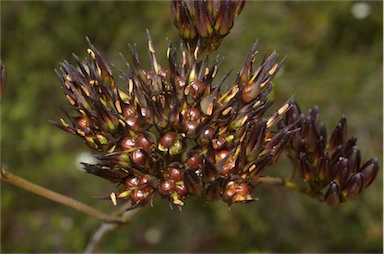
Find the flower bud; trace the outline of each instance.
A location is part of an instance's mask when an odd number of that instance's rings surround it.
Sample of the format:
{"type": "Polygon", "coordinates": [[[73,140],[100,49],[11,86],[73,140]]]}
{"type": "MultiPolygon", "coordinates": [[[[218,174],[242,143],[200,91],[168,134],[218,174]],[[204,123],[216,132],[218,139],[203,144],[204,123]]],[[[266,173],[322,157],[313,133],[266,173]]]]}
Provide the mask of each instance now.
{"type": "Polygon", "coordinates": [[[350,178],[346,184],[343,191],[343,196],[348,200],[354,199],[361,191],[363,187],[363,175],[360,173],[358,173],[354,175],[350,177],[350,178]]]}
{"type": "Polygon", "coordinates": [[[371,184],[376,177],[379,169],[378,160],[375,158],[373,158],[368,161],[361,167],[360,171],[363,176],[363,187],[366,188],[371,184]]]}
{"type": "Polygon", "coordinates": [[[342,201],[341,192],[340,194],[339,186],[336,182],[332,182],[326,194],[325,195],[326,202],[329,206],[334,207],[340,204],[342,201]]]}

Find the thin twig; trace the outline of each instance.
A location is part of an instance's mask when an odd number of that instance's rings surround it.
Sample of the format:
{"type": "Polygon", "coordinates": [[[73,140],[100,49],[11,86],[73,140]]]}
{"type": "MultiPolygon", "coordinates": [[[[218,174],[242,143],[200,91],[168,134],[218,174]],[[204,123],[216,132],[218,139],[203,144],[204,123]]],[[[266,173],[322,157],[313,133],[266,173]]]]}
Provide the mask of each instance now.
{"type": "MultiPolygon", "coordinates": [[[[93,235],[88,244],[84,252],[85,253],[99,253],[103,252],[104,247],[107,237],[114,231],[125,225],[126,225],[130,222],[140,213],[144,210],[143,208],[139,208],[134,210],[126,211],[127,206],[124,205],[118,209],[114,214],[119,214],[124,221],[124,223],[122,224],[103,223],[96,231],[93,235]],[[121,214],[122,210],[124,212],[121,214]]],[[[130,206],[129,202],[126,203],[130,206]]]]}
{"type": "Polygon", "coordinates": [[[283,187],[290,190],[304,194],[308,195],[316,199],[321,202],[324,202],[324,196],[321,192],[315,191],[309,188],[306,188],[298,186],[298,185],[291,181],[277,177],[259,177],[256,181],[256,182],[269,185],[283,187]]]}
{"type": "Polygon", "coordinates": [[[112,223],[116,223],[120,224],[124,222],[121,217],[114,216],[106,214],[87,205],[81,202],[61,194],[45,188],[30,182],[20,177],[13,174],[8,171],[1,165],[1,179],[21,188],[46,198],[62,204],[81,212],[106,222],[112,223]]]}
{"type": "Polygon", "coordinates": [[[256,181],[259,183],[261,183],[276,186],[284,187],[291,190],[302,193],[307,194],[311,194],[309,190],[307,188],[303,188],[290,181],[285,181],[287,180],[277,177],[259,177],[256,181]]]}

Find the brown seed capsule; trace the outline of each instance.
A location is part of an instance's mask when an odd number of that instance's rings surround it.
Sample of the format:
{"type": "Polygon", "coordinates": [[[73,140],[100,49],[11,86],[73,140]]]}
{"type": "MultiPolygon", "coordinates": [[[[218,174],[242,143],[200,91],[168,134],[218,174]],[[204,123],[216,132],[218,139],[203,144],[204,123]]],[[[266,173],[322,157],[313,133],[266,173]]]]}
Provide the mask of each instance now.
{"type": "Polygon", "coordinates": [[[121,142],[120,145],[123,150],[128,150],[136,147],[136,142],[135,138],[134,138],[130,136],[126,136],[121,142]]]}
{"type": "Polygon", "coordinates": [[[237,158],[232,155],[228,157],[225,162],[222,169],[221,173],[224,175],[225,175],[229,174],[232,169],[235,168],[236,164],[237,158]]]}
{"type": "Polygon", "coordinates": [[[167,149],[174,145],[176,140],[176,136],[174,132],[170,131],[166,131],[161,137],[159,141],[159,148],[161,144],[161,148],[162,147],[166,149],[167,149]]]}
{"type": "Polygon", "coordinates": [[[223,194],[223,200],[227,202],[226,200],[230,201],[231,202],[232,202],[232,198],[236,193],[236,189],[234,185],[233,184],[231,185],[227,186],[223,194]]]}
{"type": "Polygon", "coordinates": [[[127,125],[131,127],[132,129],[137,130],[138,128],[138,117],[136,116],[127,116],[125,122],[126,120],[127,125]]]}
{"type": "Polygon", "coordinates": [[[217,153],[215,157],[216,159],[216,163],[218,163],[225,159],[229,152],[227,151],[229,150],[221,150],[221,151],[217,153]]]}
{"type": "Polygon", "coordinates": [[[77,119],[77,122],[80,127],[87,133],[89,133],[91,131],[89,119],[82,117],[81,117],[77,119]]]}
{"type": "Polygon", "coordinates": [[[190,135],[195,133],[197,130],[200,124],[201,118],[201,113],[198,107],[194,107],[188,110],[187,110],[183,116],[183,121],[182,123],[186,133],[190,135]]]}
{"type": "Polygon", "coordinates": [[[215,133],[215,130],[211,127],[205,127],[207,128],[203,129],[200,135],[199,141],[200,145],[207,145],[212,139],[215,133]]]}
{"type": "Polygon", "coordinates": [[[237,195],[239,195],[244,197],[249,194],[249,189],[248,185],[244,182],[240,182],[242,183],[239,183],[236,189],[237,195]]]}
{"type": "Polygon", "coordinates": [[[260,88],[258,84],[253,82],[249,82],[244,88],[242,92],[242,97],[241,97],[243,102],[248,103],[255,99],[259,94],[260,92],[260,88]]]}
{"type": "Polygon", "coordinates": [[[146,163],[146,157],[140,149],[138,149],[131,153],[131,155],[132,161],[137,164],[140,165],[144,166],[146,163]]]}
{"type": "Polygon", "coordinates": [[[168,169],[170,179],[174,180],[176,182],[182,181],[184,172],[184,170],[177,167],[176,167],[173,166],[168,169]]]}
{"type": "Polygon", "coordinates": [[[128,105],[124,107],[122,113],[124,117],[126,117],[135,116],[136,114],[136,110],[134,106],[132,105],[128,105]]]}
{"type": "Polygon", "coordinates": [[[130,189],[137,186],[139,182],[139,179],[136,177],[129,177],[125,179],[124,182],[127,189],[130,189]]]}
{"type": "Polygon", "coordinates": [[[184,184],[180,185],[176,185],[176,192],[180,197],[184,197],[188,195],[188,191],[184,184]]]}
{"type": "Polygon", "coordinates": [[[151,141],[146,137],[142,134],[139,134],[137,138],[136,139],[136,145],[137,147],[141,147],[144,150],[148,152],[150,151],[153,145],[153,142],[151,141]]]}
{"type": "Polygon", "coordinates": [[[137,189],[135,190],[133,190],[131,194],[131,199],[133,204],[135,204],[139,202],[144,200],[148,194],[143,190],[137,189]]]}
{"type": "Polygon", "coordinates": [[[170,179],[163,181],[160,183],[160,189],[161,193],[165,195],[169,195],[175,191],[176,185],[174,181],[170,179]]]}
{"type": "Polygon", "coordinates": [[[189,167],[193,169],[197,169],[197,168],[201,167],[202,163],[203,162],[202,157],[200,153],[193,153],[192,155],[188,156],[188,157],[184,163],[189,167]]]}
{"type": "Polygon", "coordinates": [[[224,192],[225,194],[231,197],[236,194],[236,190],[235,181],[230,181],[226,184],[226,188],[224,192]]]}
{"type": "Polygon", "coordinates": [[[145,190],[143,191],[149,192],[151,191],[156,187],[157,183],[154,177],[148,174],[145,174],[139,179],[138,186],[140,190],[145,190]]]}

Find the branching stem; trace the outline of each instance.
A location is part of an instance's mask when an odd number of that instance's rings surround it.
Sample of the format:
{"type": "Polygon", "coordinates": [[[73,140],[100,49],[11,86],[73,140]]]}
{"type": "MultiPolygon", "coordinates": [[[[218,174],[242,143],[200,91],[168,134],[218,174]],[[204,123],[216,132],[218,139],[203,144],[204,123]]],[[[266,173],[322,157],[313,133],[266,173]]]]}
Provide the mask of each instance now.
{"type": "Polygon", "coordinates": [[[284,179],[277,177],[269,177],[265,176],[267,177],[260,177],[255,181],[258,183],[266,184],[274,186],[279,186],[297,192],[308,195],[322,202],[324,201],[324,196],[319,192],[314,192],[312,189],[308,188],[304,188],[299,186],[293,182],[286,179],[284,179]]]}
{"type": "Polygon", "coordinates": [[[285,181],[287,180],[277,177],[261,177],[257,179],[258,184],[259,183],[266,184],[276,186],[280,186],[291,190],[294,191],[306,194],[311,194],[311,193],[307,188],[303,188],[290,181],[285,181]]]}
{"type": "Polygon", "coordinates": [[[10,183],[16,186],[38,195],[67,206],[86,214],[101,220],[105,222],[121,224],[125,221],[120,217],[114,216],[106,214],[87,205],[81,202],[64,195],[58,193],[53,191],[30,182],[20,177],[13,174],[8,171],[1,165],[1,179],[10,183]]]}

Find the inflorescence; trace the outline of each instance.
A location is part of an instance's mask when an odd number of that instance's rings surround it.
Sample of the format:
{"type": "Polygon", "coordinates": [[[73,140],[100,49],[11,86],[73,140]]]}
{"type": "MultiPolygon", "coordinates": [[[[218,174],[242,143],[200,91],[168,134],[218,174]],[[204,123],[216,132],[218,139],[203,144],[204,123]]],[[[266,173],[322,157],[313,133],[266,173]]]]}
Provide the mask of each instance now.
{"type": "Polygon", "coordinates": [[[333,206],[354,197],[374,180],[379,168],[377,159],[371,159],[360,167],[360,152],[356,145],[356,138],[346,138],[346,119],[342,118],[328,141],[325,127],[320,124],[318,109],[314,108],[306,115],[302,114],[295,100],[291,98],[273,113],[265,113],[271,106],[272,79],[280,68],[285,58],[277,62],[278,54],[274,52],[268,56],[256,68],[254,63],[257,52],[257,42],[252,48],[243,67],[238,74],[232,86],[226,89],[227,75],[217,81],[216,76],[220,62],[218,58],[211,64],[207,56],[217,48],[232,27],[234,17],[240,13],[244,5],[244,1],[172,1],[173,18],[183,42],[178,50],[169,42],[167,50],[168,63],[162,66],[157,60],[154,46],[148,31],[148,46],[151,66],[148,70],[140,64],[137,52],[130,46],[132,66],[125,60],[128,72],[120,72],[121,89],[107,62],[89,41],[89,59],[81,59],[75,55],[76,66],[64,61],[57,73],[62,83],[65,95],[75,112],[75,116],[65,112],[69,122],[62,119],[56,125],[62,129],[83,139],[90,148],[99,152],[97,164],[83,163],[85,171],[120,184],[120,190],[109,195],[114,204],[120,199],[130,200],[133,208],[144,206],[150,202],[155,192],[166,198],[173,204],[181,207],[189,196],[200,196],[209,201],[223,200],[229,204],[253,201],[252,192],[266,175],[265,170],[278,159],[283,152],[287,152],[300,173],[300,177],[309,184],[308,194],[333,206]]]}

